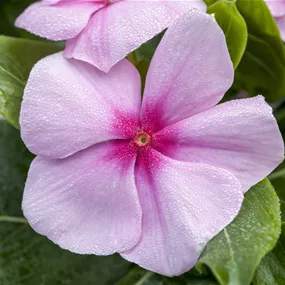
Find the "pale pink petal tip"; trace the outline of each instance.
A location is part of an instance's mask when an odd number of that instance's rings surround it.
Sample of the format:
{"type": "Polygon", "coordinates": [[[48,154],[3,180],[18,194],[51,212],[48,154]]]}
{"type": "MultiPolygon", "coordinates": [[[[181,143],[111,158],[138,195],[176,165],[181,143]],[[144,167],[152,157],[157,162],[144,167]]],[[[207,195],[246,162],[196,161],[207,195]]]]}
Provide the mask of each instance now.
{"type": "Polygon", "coordinates": [[[40,1],[29,6],[17,19],[15,25],[37,35],[44,37],[51,40],[67,40],[65,52],[65,56],[69,58],[75,58],[89,63],[106,72],[115,64],[141,45],[171,25],[177,18],[191,9],[195,8],[205,12],[207,7],[202,0],[196,1],[118,1],[110,4],[108,1],[68,1],[56,0],[54,1],[40,1]]]}
{"type": "Polygon", "coordinates": [[[205,4],[200,1],[120,1],[99,11],[93,15],[85,29],[76,37],[67,41],[64,55],[69,58],[74,58],[88,62],[107,73],[112,66],[122,59],[134,50],[138,48],[144,43],[167,28],[179,17],[183,14],[188,12],[194,7],[198,8],[205,11],[205,4]]]}
{"type": "Polygon", "coordinates": [[[103,145],[92,147],[63,160],[51,160],[39,157],[34,160],[29,171],[22,204],[23,212],[33,229],[39,233],[46,236],[61,247],[76,253],[87,254],[107,255],[115,252],[127,250],[136,245],[141,235],[141,209],[135,184],[134,175],[135,154],[121,161],[121,157],[116,155],[116,153],[124,152],[128,144],[107,143],[103,145]]]}
{"type": "Polygon", "coordinates": [[[49,2],[45,1],[37,2],[29,6],[16,20],[15,24],[17,27],[25,29],[32,33],[51,40],[65,40],[73,38],[83,30],[87,24],[91,15],[103,5],[89,2],[75,3],[73,5],[67,4],[57,4],[58,1],[49,2]]]}
{"type": "Polygon", "coordinates": [[[274,17],[280,32],[281,37],[284,42],[285,40],[285,1],[281,0],[265,0],[273,17],[274,17]]]}
{"type": "Polygon", "coordinates": [[[133,134],[133,128],[137,127],[139,118],[141,91],[140,75],[133,65],[125,59],[120,62],[107,74],[88,64],[73,59],[69,60],[63,57],[61,52],[47,57],[38,62],[31,71],[24,93],[20,116],[21,136],[30,151],[37,155],[52,158],[64,158],[97,143],[113,139],[127,139],[133,134]]]}
{"type": "Polygon", "coordinates": [[[229,170],[241,181],[244,192],[264,178],[274,170],[284,160],[284,143],[271,107],[267,104],[262,96],[257,96],[253,98],[234,100],[216,106],[192,117],[188,118],[166,128],[157,134],[164,143],[160,144],[169,147],[157,147],[161,152],[175,159],[200,163],[205,163],[225,169],[229,170]]]}
{"type": "Polygon", "coordinates": [[[147,76],[142,106],[142,122],[158,130],[190,116],[194,115],[212,107],[218,103],[232,84],[234,75],[233,65],[226,44],[224,33],[213,18],[209,15],[193,10],[181,17],[167,30],[156,51],[151,62],[147,76]]]}
{"type": "Polygon", "coordinates": [[[173,276],[182,274],[194,266],[206,243],[230,223],[239,212],[243,199],[240,182],[228,171],[202,164],[188,163],[181,162],[170,159],[153,150],[145,157],[138,158],[136,172],[136,183],[143,212],[142,229],[142,236],[137,246],[130,250],[120,254],[125,258],[145,268],[167,276],[173,276]],[[152,166],[153,161],[157,162],[152,166]]]}

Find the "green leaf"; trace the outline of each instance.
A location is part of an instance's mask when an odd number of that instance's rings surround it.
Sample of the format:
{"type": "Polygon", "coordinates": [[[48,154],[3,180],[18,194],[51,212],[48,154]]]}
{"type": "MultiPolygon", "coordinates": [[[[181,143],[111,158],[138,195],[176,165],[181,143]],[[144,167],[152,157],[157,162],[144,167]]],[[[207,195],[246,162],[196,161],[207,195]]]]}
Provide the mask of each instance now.
{"type": "MultiPolygon", "coordinates": [[[[190,278],[186,280],[184,284],[187,285],[217,285],[219,284],[215,281],[211,279],[196,278],[192,277],[194,278],[190,278]]],[[[178,283],[167,283],[165,284],[173,285],[177,284],[178,285],[178,283]]]]}
{"type": "Polygon", "coordinates": [[[142,92],[144,88],[147,72],[152,58],[159,43],[163,35],[163,33],[161,33],[155,37],[142,45],[142,46],[137,49],[130,54],[127,58],[135,65],[139,72],[141,77],[142,85],[142,92]]]}
{"type": "Polygon", "coordinates": [[[269,181],[266,179],[253,187],[246,193],[244,202],[241,211],[234,221],[209,242],[200,258],[197,268],[202,271],[204,265],[208,266],[219,282],[223,285],[233,284],[234,285],[249,285],[253,278],[256,269],[261,260],[275,245],[279,236],[281,224],[280,213],[280,207],[277,195],[274,190],[269,181]]]}
{"type": "Polygon", "coordinates": [[[27,150],[20,139],[19,132],[4,121],[0,121],[0,200],[0,283],[4,285],[49,285],[53,284],[60,285],[98,285],[113,284],[120,279],[130,270],[131,264],[116,255],[105,257],[82,255],[77,255],[60,248],[46,238],[35,233],[28,225],[22,216],[21,205],[22,193],[27,171],[30,163],[33,157],[27,150]]]}
{"type": "Polygon", "coordinates": [[[14,0],[0,0],[0,34],[12,36],[23,37],[31,39],[39,39],[39,37],[26,31],[26,30],[15,27],[14,23],[19,15],[30,5],[37,0],[20,0],[22,1],[14,0]]]}
{"type": "Polygon", "coordinates": [[[35,233],[29,226],[24,224],[20,226],[16,224],[6,223],[2,223],[0,233],[0,262],[1,266],[0,273],[0,283],[7,285],[38,285],[36,284],[47,285],[53,284],[60,285],[76,285],[80,284],[85,285],[97,285],[113,284],[128,272],[131,264],[124,260],[118,255],[105,257],[85,255],[77,255],[62,249],[46,239],[46,238],[35,233]]]}
{"type": "Polygon", "coordinates": [[[131,264],[121,258],[120,256],[116,255],[105,257],[82,255],[76,255],[70,252],[61,249],[44,237],[37,234],[27,225],[20,226],[15,224],[6,223],[1,225],[0,260],[1,267],[0,274],[0,283],[7,285],[38,285],[36,284],[47,285],[53,284],[60,285],[76,285],[80,284],[85,285],[99,285],[112,284],[126,274],[131,266],[131,264]]]}
{"type": "Polygon", "coordinates": [[[0,5],[0,34],[3,35],[1,34],[12,36],[17,36],[17,33],[14,26],[10,24],[7,18],[7,16],[3,8],[0,5]]]}
{"type": "Polygon", "coordinates": [[[248,31],[248,41],[245,53],[236,71],[235,83],[240,86],[240,88],[248,91],[250,95],[254,95],[261,94],[265,96],[268,101],[274,101],[282,97],[285,93],[285,53],[283,43],[280,37],[278,28],[267,6],[263,0],[247,1],[249,0],[237,0],[236,3],[238,10],[246,22],[248,31]]]}
{"type": "Polygon", "coordinates": [[[219,285],[216,281],[208,277],[201,276],[199,277],[195,276],[190,275],[192,274],[187,273],[178,277],[170,278],[165,277],[143,269],[137,266],[136,266],[123,278],[114,285],[219,285]]]}
{"type": "Polygon", "coordinates": [[[0,112],[11,124],[17,128],[19,128],[19,117],[20,105],[22,100],[23,92],[30,71],[35,63],[42,58],[48,55],[59,51],[60,48],[51,43],[49,43],[24,39],[17,39],[4,36],[0,36],[0,112]]]}
{"type": "Polygon", "coordinates": [[[247,39],[247,29],[246,24],[243,18],[240,14],[236,6],[236,1],[220,0],[210,6],[207,11],[210,14],[214,14],[217,22],[224,32],[226,38],[228,49],[235,69],[237,67],[244,53],[246,47],[247,39]]]}
{"type": "Polygon", "coordinates": [[[220,0],[204,0],[204,1],[208,7],[215,3],[216,2],[220,0]]]}
{"type": "Polygon", "coordinates": [[[285,285],[285,222],[282,225],[282,232],[277,244],[273,250],[265,256],[258,268],[256,274],[255,278],[253,282],[254,285],[285,285]]]}
{"type": "MultiPolygon", "coordinates": [[[[28,169],[33,156],[26,148],[20,138],[19,131],[9,125],[5,120],[1,120],[0,123],[0,194],[0,215],[11,216],[22,216],[21,205],[22,193],[28,169]]],[[[0,231],[5,231],[4,227],[0,226],[0,231]]]]}

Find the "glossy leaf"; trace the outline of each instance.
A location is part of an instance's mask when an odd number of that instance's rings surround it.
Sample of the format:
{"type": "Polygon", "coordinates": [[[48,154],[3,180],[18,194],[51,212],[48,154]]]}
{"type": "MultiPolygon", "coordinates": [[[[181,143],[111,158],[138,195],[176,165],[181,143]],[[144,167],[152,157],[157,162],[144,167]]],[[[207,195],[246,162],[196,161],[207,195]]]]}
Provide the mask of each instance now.
{"type": "Polygon", "coordinates": [[[280,234],[281,221],[280,216],[280,207],[277,195],[274,190],[269,181],[266,179],[253,187],[246,193],[244,202],[241,211],[234,221],[209,242],[201,256],[197,268],[202,271],[204,265],[208,266],[221,285],[235,284],[236,285],[249,285],[253,279],[254,273],[260,261],[275,245],[280,234]]]}
{"type": "Polygon", "coordinates": [[[42,58],[48,55],[59,51],[60,48],[51,43],[45,43],[45,42],[22,39],[12,38],[4,36],[0,36],[0,108],[0,112],[11,124],[17,128],[19,128],[19,121],[18,123],[20,106],[22,100],[23,92],[29,73],[35,63],[42,58]]]}
{"type": "Polygon", "coordinates": [[[256,275],[254,280],[253,285],[285,285],[285,222],[282,225],[282,232],[277,244],[273,250],[265,256],[258,268],[256,272],[256,275]]]}
{"type": "Polygon", "coordinates": [[[246,47],[247,39],[247,29],[246,24],[243,18],[240,14],[236,6],[236,2],[227,0],[220,0],[209,6],[207,11],[209,14],[213,14],[217,22],[224,32],[226,39],[228,48],[233,64],[236,69],[244,53],[246,47]]]}
{"type": "Polygon", "coordinates": [[[261,94],[265,96],[268,101],[273,101],[282,97],[285,93],[285,53],[283,43],[280,37],[278,28],[271,14],[263,0],[256,0],[252,1],[244,0],[237,0],[236,3],[238,10],[246,22],[248,31],[248,41],[245,53],[236,71],[235,83],[239,85],[241,89],[244,89],[248,91],[250,95],[254,95],[261,94]]]}

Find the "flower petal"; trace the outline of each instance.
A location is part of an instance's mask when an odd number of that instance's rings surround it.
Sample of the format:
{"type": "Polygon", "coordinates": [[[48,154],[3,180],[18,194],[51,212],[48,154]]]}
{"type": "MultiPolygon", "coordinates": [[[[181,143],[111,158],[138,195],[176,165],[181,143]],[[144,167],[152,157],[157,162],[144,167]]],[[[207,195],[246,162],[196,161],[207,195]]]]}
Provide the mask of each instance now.
{"type": "Polygon", "coordinates": [[[277,24],[279,29],[282,40],[285,41],[285,15],[280,17],[275,18],[277,24]]]}
{"type": "Polygon", "coordinates": [[[232,63],[228,52],[224,34],[212,16],[194,10],[177,19],[179,20],[168,29],[156,51],[153,58],[147,75],[145,91],[142,109],[142,119],[143,123],[155,129],[159,129],[214,106],[223,96],[225,92],[232,84],[234,71],[232,63]]]}
{"type": "Polygon", "coordinates": [[[103,5],[99,3],[89,1],[87,2],[82,1],[81,3],[73,1],[74,2],[66,1],[41,1],[31,5],[18,17],[15,23],[17,27],[25,29],[32,33],[51,40],[65,40],[73,38],[81,32],[87,24],[90,17],[94,12],[100,9],[103,5]]]}
{"type": "Polygon", "coordinates": [[[136,168],[136,182],[143,214],[141,240],[134,248],[127,252],[121,253],[123,257],[130,261],[134,262],[147,269],[168,276],[179,275],[187,271],[194,266],[206,243],[234,219],[240,209],[243,197],[239,181],[229,172],[213,167],[202,164],[195,164],[176,161],[166,157],[152,149],[147,156],[139,157],[136,168]]]}
{"type": "Polygon", "coordinates": [[[25,90],[20,117],[21,133],[23,139],[28,148],[35,154],[52,158],[63,158],[96,143],[117,138],[130,138],[133,134],[133,129],[138,120],[141,101],[141,89],[139,73],[130,62],[124,60],[119,63],[107,74],[88,64],[73,59],[69,60],[64,58],[61,52],[54,55],[47,57],[36,64],[31,73],[25,90]]]}
{"type": "Polygon", "coordinates": [[[224,103],[206,111],[166,128],[157,134],[157,138],[160,142],[157,149],[166,155],[179,160],[184,161],[204,163],[226,169],[231,172],[241,181],[244,191],[246,191],[269,174],[284,158],[284,147],[281,135],[271,109],[262,96],[258,96],[254,98],[237,100],[224,103]]]}
{"type": "Polygon", "coordinates": [[[91,18],[86,28],[75,38],[67,42],[65,52],[65,56],[69,58],[73,57],[90,63],[102,70],[106,72],[116,63],[145,42],[149,40],[169,26],[175,19],[191,9],[191,7],[197,7],[206,10],[205,5],[202,0],[194,1],[143,1],[134,0],[130,1],[119,1],[110,5],[94,14],[91,18]]]}
{"type": "Polygon", "coordinates": [[[283,0],[265,0],[265,1],[268,6],[270,10],[270,11],[274,17],[278,17],[283,16],[285,15],[285,1],[283,0]]]}
{"type": "Polygon", "coordinates": [[[51,160],[39,157],[32,162],[25,188],[22,206],[24,214],[33,229],[39,233],[46,236],[61,247],[76,253],[106,255],[119,251],[126,250],[137,244],[141,234],[141,210],[135,185],[134,168],[136,154],[129,149],[128,142],[112,142],[94,146],[63,160],[51,160]]]}

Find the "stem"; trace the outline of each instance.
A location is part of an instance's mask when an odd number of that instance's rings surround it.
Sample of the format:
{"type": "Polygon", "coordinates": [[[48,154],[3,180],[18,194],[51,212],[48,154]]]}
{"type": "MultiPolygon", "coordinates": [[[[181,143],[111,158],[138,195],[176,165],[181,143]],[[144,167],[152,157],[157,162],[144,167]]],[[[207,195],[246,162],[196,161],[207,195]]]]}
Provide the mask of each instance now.
{"type": "Polygon", "coordinates": [[[4,216],[0,216],[0,222],[6,222],[19,223],[23,223],[28,224],[27,220],[26,219],[22,217],[18,217],[4,216]]]}
{"type": "Polygon", "coordinates": [[[143,283],[154,275],[154,273],[149,271],[150,272],[148,272],[136,283],[134,284],[137,285],[143,285],[143,283]]]}

